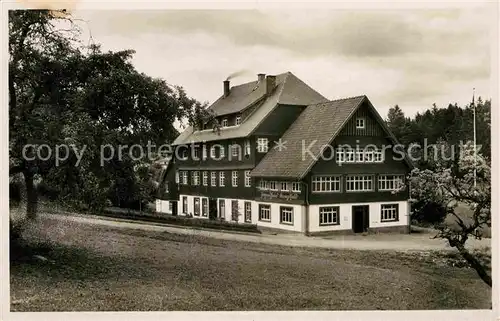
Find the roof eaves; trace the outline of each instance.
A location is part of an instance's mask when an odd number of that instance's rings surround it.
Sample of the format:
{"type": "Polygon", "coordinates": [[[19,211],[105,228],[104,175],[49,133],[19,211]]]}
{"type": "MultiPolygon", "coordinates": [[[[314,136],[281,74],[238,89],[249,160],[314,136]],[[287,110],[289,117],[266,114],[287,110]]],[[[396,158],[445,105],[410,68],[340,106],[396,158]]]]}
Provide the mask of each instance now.
{"type": "MultiPolygon", "coordinates": [[[[331,102],[350,99],[362,98],[358,103],[357,105],[344,120],[337,130],[337,131],[333,133],[333,134],[329,140],[330,144],[336,137],[340,132],[346,124],[352,117],[362,104],[367,98],[364,94],[363,96],[354,97],[335,100],[331,102]]],[[[318,157],[321,152],[320,150],[319,153],[313,158],[311,162],[306,169],[298,178],[301,180],[304,178],[314,165],[317,161],[318,157]]]]}

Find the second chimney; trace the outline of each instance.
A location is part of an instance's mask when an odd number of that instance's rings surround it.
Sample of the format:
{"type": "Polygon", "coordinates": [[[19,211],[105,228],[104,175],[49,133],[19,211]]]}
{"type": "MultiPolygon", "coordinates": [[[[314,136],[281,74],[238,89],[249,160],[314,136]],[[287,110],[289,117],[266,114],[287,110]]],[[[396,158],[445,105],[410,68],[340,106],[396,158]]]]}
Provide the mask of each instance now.
{"type": "Polygon", "coordinates": [[[225,80],[224,82],[223,80],[223,97],[225,97],[229,96],[230,92],[230,82],[229,80],[225,80]]]}
{"type": "Polygon", "coordinates": [[[269,95],[271,94],[274,89],[276,85],[276,76],[274,76],[268,75],[266,78],[266,94],[269,95]]]}
{"type": "Polygon", "coordinates": [[[264,73],[260,73],[256,76],[258,76],[258,81],[259,83],[264,81],[266,76],[264,73]]]}

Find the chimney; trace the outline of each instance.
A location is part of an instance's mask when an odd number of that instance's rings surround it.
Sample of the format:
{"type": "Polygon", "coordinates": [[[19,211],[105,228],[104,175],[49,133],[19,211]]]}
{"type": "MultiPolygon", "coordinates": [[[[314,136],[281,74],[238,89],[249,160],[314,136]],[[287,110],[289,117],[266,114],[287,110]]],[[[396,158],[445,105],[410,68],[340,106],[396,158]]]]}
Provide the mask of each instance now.
{"type": "Polygon", "coordinates": [[[225,97],[229,96],[230,92],[230,82],[229,80],[225,80],[224,82],[223,80],[223,97],[225,97]]]}
{"type": "Polygon", "coordinates": [[[259,73],[258,76],[258,82],[260,83],[264,81],[266,76],[264,73],[259,73]]]}
{"type": "Polygon", "coordinates": [[[276,85],[276,76],[274,76],[268,75],[266,78],[266,94],[269,95],[272,93],[276,85]]]}

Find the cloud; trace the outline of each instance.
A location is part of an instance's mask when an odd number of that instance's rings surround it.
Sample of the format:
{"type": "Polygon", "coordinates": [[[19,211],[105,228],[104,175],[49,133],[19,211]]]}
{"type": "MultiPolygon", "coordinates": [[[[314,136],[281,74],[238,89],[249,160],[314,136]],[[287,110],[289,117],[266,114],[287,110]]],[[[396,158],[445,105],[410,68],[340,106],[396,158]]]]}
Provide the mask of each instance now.
{"type": "MultiPolygon", "coordinates": [[[[450,100],[463,96],[462,89],[486,83],[490,76],[490,32],[492,28],[488,7],[467,9],[355,11],[324,10],[296,11],[291,10],[269,11],[246,10],[236,11],[220,10],[196,11],[192,10],[172,11],[113,11],[81,12],[89,21],[95,40],[116,49],[134,48],[137,52],[134,63],[145,72],[177,81],[203,100],[213,101],[220,93],[222,80],[232,72],[245,69],[255,73],[263,72],[268,74],[291,71],[330,98],[367,93],[382,105],[402,104],[427,107],[434,102],[450,100]]],[[[257,75],[238,77],[238,81],[252,80],[257,75]]]]}

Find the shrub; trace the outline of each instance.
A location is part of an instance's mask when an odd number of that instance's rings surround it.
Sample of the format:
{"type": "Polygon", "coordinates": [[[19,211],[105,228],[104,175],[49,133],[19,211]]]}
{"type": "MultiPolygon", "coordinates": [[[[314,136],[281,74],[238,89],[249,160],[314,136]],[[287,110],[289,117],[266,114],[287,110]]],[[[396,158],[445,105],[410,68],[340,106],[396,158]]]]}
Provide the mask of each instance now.
{"type": "Polygon", "coordinates": [[[412,220],[420,223],[434,225],[438,224],[443,223],[446,217],[446,210],[441,204],[434,202],[418,201],[412,205],[412,220]]]}

